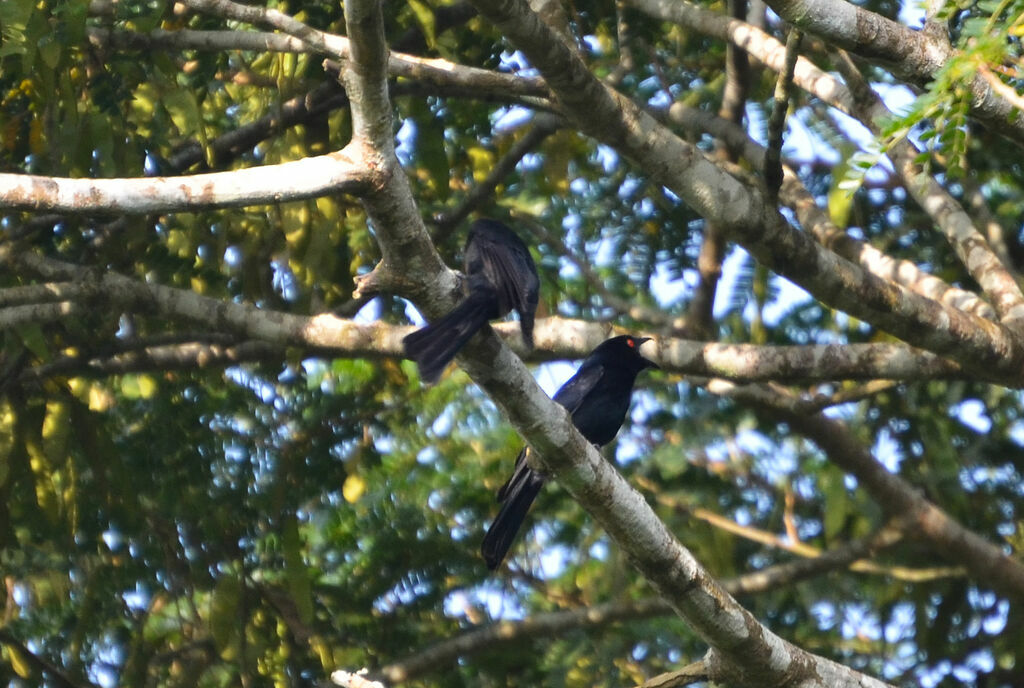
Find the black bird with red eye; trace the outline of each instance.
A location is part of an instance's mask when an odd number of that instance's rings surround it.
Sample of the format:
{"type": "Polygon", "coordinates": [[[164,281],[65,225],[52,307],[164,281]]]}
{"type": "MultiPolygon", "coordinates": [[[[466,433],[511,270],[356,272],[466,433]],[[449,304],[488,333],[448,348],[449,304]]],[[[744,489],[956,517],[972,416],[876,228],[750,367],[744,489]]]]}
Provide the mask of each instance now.
{"type": "MultiPolygon", "coordinates": [[[[638,374],[646,368],[659,368],[656,364],[641,355],[639,349],[649,338],[624,335],[606,340],[595,348],[572,377],[555,393],[554,400],[567,409],[575,426],[586,439],[597,446],[603,446],[613,440],[624,420],[630,404],[632,389],[638,374]]],[[[495,569],[503,560],[524,520],[529,509],[544,483],[544,477],[529,466],[527,459],[529,448],[524,446],[517,457],[513,475],[498,492],[497,497],[502,506],[484,538],[481,551],[489,569],[495,569]]]]}

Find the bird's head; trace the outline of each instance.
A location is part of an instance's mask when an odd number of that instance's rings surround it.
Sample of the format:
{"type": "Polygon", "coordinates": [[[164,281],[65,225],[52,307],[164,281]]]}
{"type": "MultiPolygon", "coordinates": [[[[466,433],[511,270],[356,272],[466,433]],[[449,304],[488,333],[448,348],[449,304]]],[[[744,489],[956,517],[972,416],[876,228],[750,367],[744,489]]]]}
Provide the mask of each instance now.
{"type": "Polygon", "coordinates": [[[640,351],[641,345],[652,339],[648,337],[638,337],[631,335],[621,335],[607,340],[598,346],[592,354],[599,356],[602,360],[628,366],[638,372],[647,368],[660,369],[657,364],[641,355],[640,351]]]}

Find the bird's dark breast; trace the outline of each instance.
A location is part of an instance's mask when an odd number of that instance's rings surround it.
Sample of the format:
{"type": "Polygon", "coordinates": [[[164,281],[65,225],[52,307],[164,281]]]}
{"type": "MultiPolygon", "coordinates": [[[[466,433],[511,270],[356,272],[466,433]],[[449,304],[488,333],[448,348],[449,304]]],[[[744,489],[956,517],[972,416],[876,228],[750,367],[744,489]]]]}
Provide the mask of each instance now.
{"type": "Polygon", "coordinates": [[[629,395],[624,395],[612,385],[599,385],[587,395],[585,401],[572,416],[573,422],[583,436],[592,443],[601,446],[609,443],[616,435],[624,419],[630,403],[629,395]]]}

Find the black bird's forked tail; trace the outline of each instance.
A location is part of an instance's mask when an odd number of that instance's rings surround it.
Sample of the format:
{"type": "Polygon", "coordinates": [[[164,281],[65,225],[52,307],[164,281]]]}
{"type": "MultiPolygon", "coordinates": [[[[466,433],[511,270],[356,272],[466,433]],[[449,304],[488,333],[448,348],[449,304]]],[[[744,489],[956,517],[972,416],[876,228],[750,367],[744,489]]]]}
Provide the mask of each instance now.
{"type": "Polygon", "coordinates": [[[494,306],[494,293],[482,292],[474,292],[453,310],[440,319],[406,336],[403,340],[406,355],[417,362],[422,380],[431,384],[437,382],[445,368],[467,341],[493,316],[494,306]]]}
{"type": "Polygon", "coordinates": [[[481,553],[489,570],[495,570],[501,563],[511,546],[533,502],[539,493],[544,483],[543,476],[531,469],[526,460],[529,449],[525,446],[517,457],[514,473],[498,492],[497,498],[503,504],[487,532],[481,546],[481,553]]]}

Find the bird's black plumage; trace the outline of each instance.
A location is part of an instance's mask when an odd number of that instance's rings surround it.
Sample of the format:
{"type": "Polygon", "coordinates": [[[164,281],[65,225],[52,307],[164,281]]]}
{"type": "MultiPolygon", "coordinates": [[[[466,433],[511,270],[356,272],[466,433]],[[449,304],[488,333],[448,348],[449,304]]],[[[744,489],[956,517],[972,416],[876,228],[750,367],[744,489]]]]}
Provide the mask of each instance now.
{"type": "MultiPolygon", "coordinates": [[[[554,400],[569,411],[574,425],[587,440],[599,446],[609,443],[616,435],[623,422],[630,403],[632,389],[637,375],[643,370],[657,365],[640,355],[639,348],[648,339],[625,335],[606,340],[592,351],[575,374],[555,393],[554,400]]],[[[527,459],[529,448],[525,447],[517,457],[513,475],[499,491],[497,497],[502,506],[484,538],[481,551],[488,568],[495,569],[504,558],[525,518],[530,506],[543,486],[544,477],[529,467],[527,459]]]]}
{"type": "Polygon", "coordinates": [[[483,219],[474,222],[470,230],[465,248],[464,269],[467,279],[467,298],[442,318],[403,338],[406,355],[418,363],[422,380],[429,383],[436,382],[447,365],[477,330],[490,320],[502,317],[515,309],[519,315],[524,343],[532,349],[533,343],[534,314],[539,300],[539,279],[533,259],[523,241],[507,226],[495,220],[483,219]]]}

